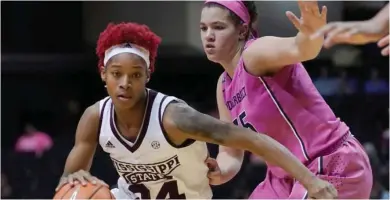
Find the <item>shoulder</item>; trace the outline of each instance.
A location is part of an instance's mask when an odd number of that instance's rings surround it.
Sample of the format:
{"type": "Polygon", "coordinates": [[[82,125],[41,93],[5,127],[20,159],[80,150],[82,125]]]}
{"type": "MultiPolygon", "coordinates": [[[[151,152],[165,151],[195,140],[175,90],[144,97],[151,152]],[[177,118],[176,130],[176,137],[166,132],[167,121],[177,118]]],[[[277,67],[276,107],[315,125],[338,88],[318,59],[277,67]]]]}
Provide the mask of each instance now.
{"type": "Polygon", "coordinates": [[[86,115],[92,118],[99,118],[100,114],[100,111],[101,107],[106,102],[108,101],[104,101],[102,104],[102,101],[98,101],[86,108],[83,115],[86,115]]]}
{"type": "Polygon", "coordinates": [[[182,145],[185,140],[189,139],[185,134],[183,127],[193,126],[192,125],[196,119],[194,119],[198,114],[196,110],[191,107],[183,101],[179,100],[175,100],[169,102],[165,109],[165,111],[162,117],[162,125],[171,141],[177,145],[182,145]]]}
{"type": "Polygon", "coordinates": [[[97,129],[99,125],[100,118],[100,114],[101,102],[99,101],[95,103],[86,108],[79,122],[79,126],[85,124],[84,128],[85,127],[87,127],[90,129],[97,129]]]}
{"type": "Polygon", "coordinates": [[[268,41],[272,40],[269,35],[264,37],[261,37],[251,41],[247,43],[244,50],[242,54],[242,60],[244,64],[245,68],[246,71],[252,75],[257,76],[261,74],[265,74],[267,73],[267,69],[265,69],[266,64],[266,60],[261,57],[263,57],[262,52],[265,52],[268,46],[270,45],[268,41]]]}
{"type": "Polygon", "coordinates": [[[248,63],[246,62],[256,61],[264,55],[265,56],[269,50],[270,49],[275,45],[275,41],[277,41],[281,39],[282,38],[271,36],[264,36],[247,42],[244,50],[242,54],[242,56],[246,64],[248,63]]]}
{"type": "Polygon", "coordinates": [[[253,40],[251,40],[246,43],[246,47],[243,52],[243,56],[245,57],[249,57],[257,55],[257,52],[255,52],[259,49],[265,49],[271,45],[272,45],[272,41],[276,39],[278,37],[270,36],[264,36],[253,40]]]}
{"type": "Polygon", "coordinates": [[[95,143],[97,142],[98,134],[100,123],[100,102],[96,102],[96,103],[86,108],[79,121],[76,131],[76,144],[85,143],[95,143]]]}
{"type": "Polygon", "coordinates": [[[178,100],[174,100],[170,101],[166,107],[166,108],[163,120],[164,119],[165,119],[164,121],[168,122],[173,123],[174,119],[177,119],[179,115],[180,116],[187,116],[187,114],[196,111],[185,102],[181,100],[177,99],[178,100]]]}
{"type": "Polygon", "coordinates": [[[182,129],[182,126],[186,127],[188,126],[192,126],[198,122],[200,118],[204,118],[204,115],[193,108],[186,103],[177,101],[171,101],[168,106],[167,104],[166,110],[163,117],[163,124],[167,131],[167,132],[175,134],[174,135],[179,132],[178,131],[182,129]]]}
{"type": "Polygon", "coordinates": [[[243,51],[242,58],[245,65],[246,70],[251,74],[255,76],[263,76],[268,74],[272,74],[279,71],[289,64],[299,62],[299,58],[298,60],[294,46],[295,39],[291,38],[285,38],[270,36],[264,36],[255,40],[243,51]]]}

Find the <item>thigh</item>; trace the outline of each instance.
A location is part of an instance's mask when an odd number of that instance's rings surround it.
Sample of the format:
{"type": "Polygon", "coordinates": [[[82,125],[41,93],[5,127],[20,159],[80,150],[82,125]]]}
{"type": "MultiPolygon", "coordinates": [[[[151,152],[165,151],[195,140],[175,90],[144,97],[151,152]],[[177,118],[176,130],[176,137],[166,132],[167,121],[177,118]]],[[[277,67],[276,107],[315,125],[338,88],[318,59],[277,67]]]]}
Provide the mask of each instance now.
{"type": "Polygon", "coordinates": [[[291,190],[292,186],[292,180],[287,179],[283,179],[276,177],[268,170],[267,173],[265,180],[258,185],[252,193],[249,198],[250,199],[278,199],[282,198],[283,199],[287,198],[291,190]]]}

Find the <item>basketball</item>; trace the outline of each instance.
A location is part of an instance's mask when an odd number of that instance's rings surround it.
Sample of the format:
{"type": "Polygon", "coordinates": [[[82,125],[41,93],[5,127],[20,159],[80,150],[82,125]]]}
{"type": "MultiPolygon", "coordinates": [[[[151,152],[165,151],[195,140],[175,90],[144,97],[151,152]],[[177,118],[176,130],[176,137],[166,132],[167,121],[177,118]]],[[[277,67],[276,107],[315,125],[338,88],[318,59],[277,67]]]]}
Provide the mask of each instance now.
{"type": "Polygon", "coordinates": [[[67,184],[60,188],[60,189],[55,195],[53,199],[115,199],[108,187],[104,186],[105,185],[98,184],[94,185],[90,183],[87,183],[87,185],[83,186],[80,184],[74,185],[72,188],[70,184],[67,184]]]}

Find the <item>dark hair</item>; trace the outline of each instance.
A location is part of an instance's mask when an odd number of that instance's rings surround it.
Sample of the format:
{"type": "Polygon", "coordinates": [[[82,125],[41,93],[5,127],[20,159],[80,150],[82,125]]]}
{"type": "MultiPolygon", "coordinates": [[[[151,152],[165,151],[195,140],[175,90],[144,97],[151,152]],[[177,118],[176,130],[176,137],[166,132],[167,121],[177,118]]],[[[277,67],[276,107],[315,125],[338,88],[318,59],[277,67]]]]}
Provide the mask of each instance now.
{"type": "MultiPolygon", "coordinates": [[[[256,19],[258,15],[256,6],[254,1],[243,1],[243,2],[249,13],[250,17],[249,27],[251,32],[254,33],[255,31],[254,27],[252,27],[252,23],[257,20],[256,19]]],[[[217,7],[229,10],[230,16],[230,17],[235,25],[239,25],[243,23],[239,16],[238,16],[227,8],[217,3],[211,2],[206,4],[205,3],[205,7],[217,7]]],[[[247,38],[249,36],[249,32],[248,34],[247,38]]],[[[256,36],[257,38],[257,35],[256,36]]]]}
{"type": "Polygon", "coordinates": [[[123,23],[116,24],[110,23],[104,31],[100,33],[99,38],[97,42],[96,53],[99,59],[98,66],[101,71],[101,67],[105,64],[103,62],[106,50],[112,46],[128,42],[133,43],[147,49],[150,53],[149,57],[150,61],[150,71],[153,72],[154,70],[154,65],[158,47],[161,41],[160,37],[151,31],[148,26],[135,23],[123,23]]]}

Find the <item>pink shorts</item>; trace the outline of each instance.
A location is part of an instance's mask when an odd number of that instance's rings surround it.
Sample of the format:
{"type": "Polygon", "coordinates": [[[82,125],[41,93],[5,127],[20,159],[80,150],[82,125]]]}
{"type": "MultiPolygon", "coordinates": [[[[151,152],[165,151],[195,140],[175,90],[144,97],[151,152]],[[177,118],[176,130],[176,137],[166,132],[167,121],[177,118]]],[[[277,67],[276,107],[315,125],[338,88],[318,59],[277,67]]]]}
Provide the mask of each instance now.
{"type": "MultiPolygon", "coordinates": [[[[352,136],[350,136],[336,151],[325,156],[318,157],[309,164],[308,168],[322,179],[327,181],[334,185],[338,191],[338,199],[369,199],[373,183],[373,177],[369,159],[363,148],[357,140],[352,136]]],[[[257,186],[250,196],[250,199],[275,199],[279,198],[302,199],[307,198],[307,191],[300,183],[291,178],[280,178],[273,175],[271,171],[268,170],[265,180],[257,186]]]]}

